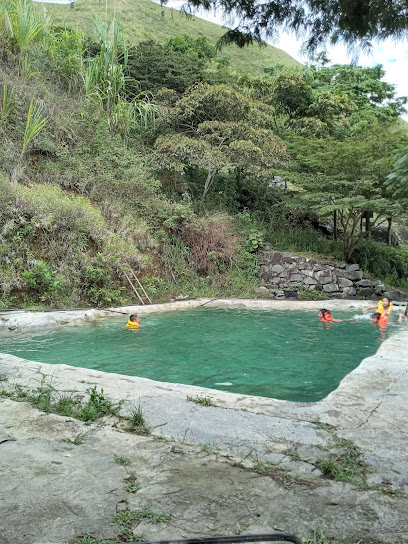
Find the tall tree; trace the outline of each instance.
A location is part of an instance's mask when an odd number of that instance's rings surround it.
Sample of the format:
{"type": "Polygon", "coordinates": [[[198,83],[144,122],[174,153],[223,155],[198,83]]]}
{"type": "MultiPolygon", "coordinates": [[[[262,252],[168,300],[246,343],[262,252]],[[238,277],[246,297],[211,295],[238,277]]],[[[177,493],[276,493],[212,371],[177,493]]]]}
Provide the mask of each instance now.
{"type": "Polygon", "coordinates": [[[288,176],[293,183],[294,192],[291,206],[300,205],[323,217],[332,217],[334,213],[338,219],[344,244],[344,252],[346,259],[351,258],[363,218],[369,218],[364,235],[369,235],[372,228],[390,218],[403,215],[405,211],[401,202],[388,192],[386,184],[387,175],[392,167],[394,151],[396,147],[406,145],[408,138],[406,131],[385,130],[377,128],[344,141],[338,141],[331,139],[295,138],[290,147],[293,157],[292,169],[288,176]]]}
{"type": "Polygon", "coordinates": [[[292,31],[305,38],[304,46],[309,50],[315,50],[326,42],[336,43],[341,41],[349,45],[361,45],[369,48],[373,39],[384,39],[390,37],[402,39],[407,37],[408,21],[406,0],[391,0],[387,2],[368,0],[329,1],[325,0],[267,0],[263,2],[256,0],[187,0],[186,4],[190,9],[198,7],[234,16],[238,21],[238,25],[224,35],[223,43],[237,43],[242,46],[265,37],[276,37],[279,31],[284,30],[292,31]]]}
{"type": "Polygon", "coordinates": [[[165,119],[169,134],[158,137],[155,148],[155,161],[158,169],[176,172],[182,172],[191,167],[204,169],[207,174],[202,196],[204,198],[220,170],[230,170],[249,173],[259,179],[267,177],[272,169],[282,165],[286,159],[285,144],[271,131],[273,110],[271,106],[256,101],[225,85],[198,84],[187,91],[181,99],[169,111],[165,119]]]}

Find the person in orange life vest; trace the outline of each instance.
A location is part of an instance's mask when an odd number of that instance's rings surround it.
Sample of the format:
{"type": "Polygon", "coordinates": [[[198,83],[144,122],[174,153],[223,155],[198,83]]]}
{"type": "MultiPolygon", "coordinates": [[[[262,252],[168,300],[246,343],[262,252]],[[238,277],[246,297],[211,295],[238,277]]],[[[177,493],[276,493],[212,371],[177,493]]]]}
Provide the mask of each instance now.
{"type": "Polygon", "coordinates": [[[378,324],[381,328],[385,328],[388,324],[388,318],[385,312],[381,313],[377,312],[373,314],[372,315],[372,324],[378,324]]]}
{"type": "Polygon", "coordinates": [[[140,327],[140,319],[138,315],[136,314],[132,314],[129,318],[126,327],[128,329],[136,329],[140,327]]]}
{"type": "Polygon", "coordinates": [[[320,309],[318,313],[318,317],[320,321],[327,322],[339,322],[343,320],[334,319],[330,311],[326,309],[320,309]]]}

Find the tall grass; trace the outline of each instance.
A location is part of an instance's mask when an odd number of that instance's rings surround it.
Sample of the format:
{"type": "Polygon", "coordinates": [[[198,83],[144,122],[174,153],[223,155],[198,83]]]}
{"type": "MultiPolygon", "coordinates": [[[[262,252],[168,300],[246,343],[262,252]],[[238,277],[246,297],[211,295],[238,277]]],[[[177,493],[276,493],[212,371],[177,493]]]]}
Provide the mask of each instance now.
{"type": "Polygon", "coordinates": [[[98,41],[100,44],[100,52],[97,57],[86,59],[87,68],[83,77],[85,90],[86,94],[95,94],[99,99],[102,106],[111,111],[121,99],[124,93],[126,84],[129,79],[125,74],[125,69],[127,64],[128,54],[126,43],[122,37],[118,20],[114,19],[112,23],[106,24],[95,16],[94,21],[98,41]]]}
{"type": "Polygon", "coordinates": [[[0,123],[4,123],[15,108],[15,93],[14,89],[8,90],[7,84],[3,84],[3,94],[0,106],[0,123]]]}
{"type": "Polygon", "coordinates": [[[31,46],[34,41],[38,40],[43,36],[43,32],[48,25],[46,18],[43,12],[29,0],[2,0],[0,3],[0,17],[5,27],[6,31],[14,40],[18,48],[20,53],[26,52],[31,46]]]}
{"type": "Polygon", "coordinates": [[[356,246],[352,256],[353,260],[359,264],[363,269],[370,273],[375,277],[381,279],[387,283],[395,286],[408,288],[408,249],[403,247],[391,247],[383,243],[376,242],[372,240],[360,240],[356,246]]]}
{"type": "Polygon", "coordinates": [[[309,225],[305,224],[301,226],[287,222],[283,222],[273,218],[266,228],[265,241],[271,244],[272,248],[285,251],[294,251],[311,253],[341,260],[343,259],[343,244],[330,239],[324,236],[318,232],[309,225]]]}
{"type": "Polygon", "coordinates": [[[30,103],[25,129],[22,149],[20,157],[20,161],[23,158],[28,146],[38,134],[42,131],[45,126],[47,122],[47,118],[42,116],[43,108],[40,104],[35,104],[33,98],[30,103]]]}

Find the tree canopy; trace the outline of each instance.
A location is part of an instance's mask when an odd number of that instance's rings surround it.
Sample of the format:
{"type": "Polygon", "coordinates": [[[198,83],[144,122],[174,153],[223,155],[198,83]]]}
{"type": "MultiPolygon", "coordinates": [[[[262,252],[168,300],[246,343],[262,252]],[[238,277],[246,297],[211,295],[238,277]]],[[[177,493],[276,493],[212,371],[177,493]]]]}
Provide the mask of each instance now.
{"type": "Polygon", "coordinates": [[[384,39],[390,37],[401,39],[406,37],[408,26],[407,4],[405,0],[392,0],[385,2],[374,0],[350,0],[346,2],[318,0],[267,0],[263,2],[256,0],[187,0],[188,8],[203,8],[207,10],[215,10],[238,18],[238,25],[226,33],[221,41],[225,44],[233,42],[243,46],[251,42],[255,39],[274,38],[280,30],[293,31],[304,38],[304,47],[310,51],[314,51],[328,41],[332,43],[343,42],[350,45],[370,46],[373,39],[384,39]]]}

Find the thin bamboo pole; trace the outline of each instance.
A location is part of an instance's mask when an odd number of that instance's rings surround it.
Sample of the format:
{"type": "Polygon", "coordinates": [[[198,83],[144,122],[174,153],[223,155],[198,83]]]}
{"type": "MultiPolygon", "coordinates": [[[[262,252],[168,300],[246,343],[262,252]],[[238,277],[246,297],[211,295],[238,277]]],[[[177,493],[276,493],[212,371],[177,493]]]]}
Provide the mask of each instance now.
{"type": "Polygon", "coordinates": [[[132,268],[131,271],[135,280],[136,280],[139,286],[143,292],[145,296],[149,302],[151,304],[152,304],[151,300],[148,295],[138,278],[132,268]]]}
{"type": "Polygon", "coordinates": [[[138,298],[142,305],[145,305],[145,303],[139,294],[137,290],[133,284],[129,277],[126,273],[127,272],[123,271],[124,274],[129,283],[136,294],[138,298]]]}

